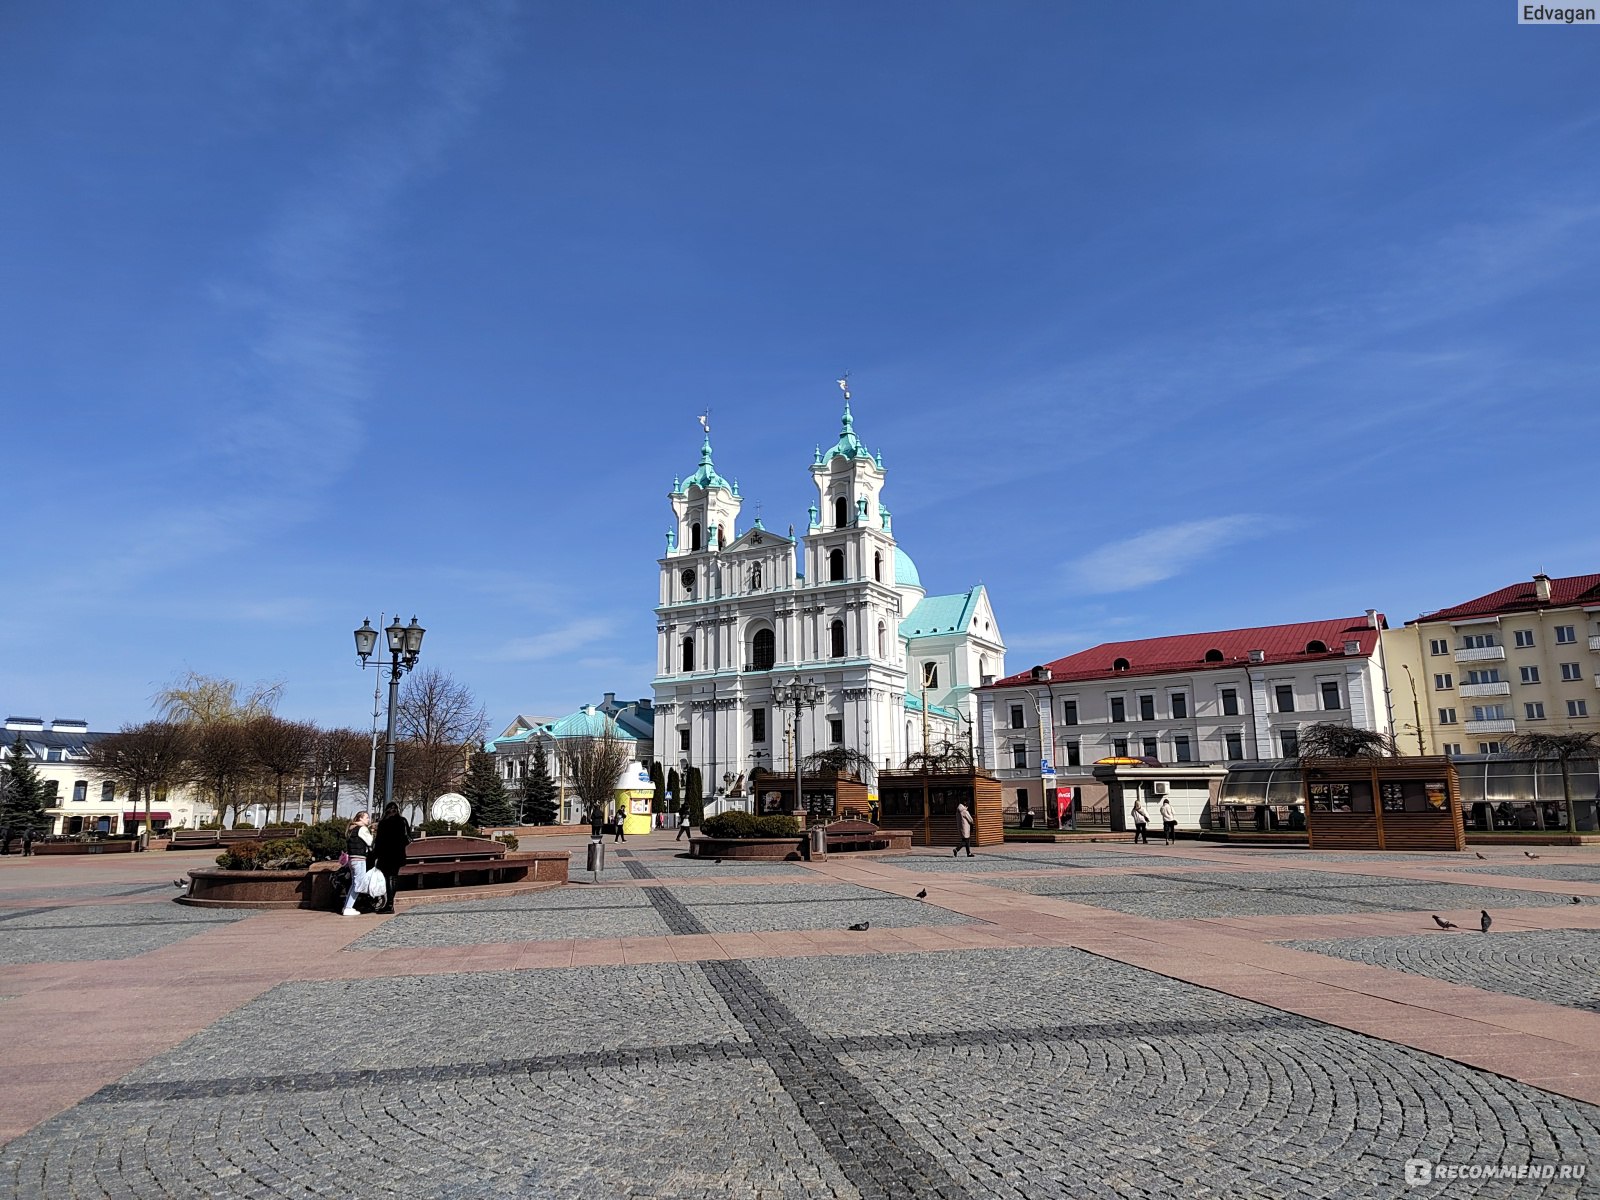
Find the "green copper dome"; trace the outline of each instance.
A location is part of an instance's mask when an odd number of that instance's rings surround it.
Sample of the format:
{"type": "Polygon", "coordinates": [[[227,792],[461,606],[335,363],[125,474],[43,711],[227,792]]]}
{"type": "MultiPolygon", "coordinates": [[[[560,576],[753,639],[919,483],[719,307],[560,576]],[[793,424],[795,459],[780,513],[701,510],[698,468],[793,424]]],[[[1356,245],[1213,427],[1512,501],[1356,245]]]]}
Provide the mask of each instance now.
{"type": "Polygon", "coordinates": [[[835,457],[843,457],[850,460],[865,459],[876,464],[876,459],[855,434],[853,430],[853,419],[847,399],[843,412],[841,434],[835,445],[819,458],[818,462],[825,462],[835,457]]]}
{"type": "Polygon", "coordinates": [[[692,487],[698,487],[704,490],[721,489],[737,495],[736,490],[722,477],[716,471],[713,465],[711,442],[707,434],[702,446],[699,466],[693,474],[683,481],[681,485],[673,494],[680,494],[692,487]]]}

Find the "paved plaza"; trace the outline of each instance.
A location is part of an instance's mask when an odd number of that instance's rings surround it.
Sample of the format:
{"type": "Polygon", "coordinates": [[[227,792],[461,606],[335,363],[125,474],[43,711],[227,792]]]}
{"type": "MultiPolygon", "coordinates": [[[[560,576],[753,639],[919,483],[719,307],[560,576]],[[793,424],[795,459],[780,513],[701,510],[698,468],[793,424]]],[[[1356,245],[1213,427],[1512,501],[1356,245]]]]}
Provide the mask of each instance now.
{"type": "MultiPolygon", "coordinates": [[[[961,1197],[1586,1196],[1600,1191],[1600,851],[1547,848],[1535,864],[1510,847],[1463,855],[1319,854],[1222,846],[1018,845],[956,860],[945,854],[838,856],[819,864],[704,863],[661,834],[613,847],[601,883],[422,904],[404,896],[394,916],[194,909],[174,904],[173,878],[210,860],[204,852],[0,861],[0,1195],[26,1197],[961,1197]]],[[[580,852],[581,840],[563,835],[546,844],[580,852]]]]}

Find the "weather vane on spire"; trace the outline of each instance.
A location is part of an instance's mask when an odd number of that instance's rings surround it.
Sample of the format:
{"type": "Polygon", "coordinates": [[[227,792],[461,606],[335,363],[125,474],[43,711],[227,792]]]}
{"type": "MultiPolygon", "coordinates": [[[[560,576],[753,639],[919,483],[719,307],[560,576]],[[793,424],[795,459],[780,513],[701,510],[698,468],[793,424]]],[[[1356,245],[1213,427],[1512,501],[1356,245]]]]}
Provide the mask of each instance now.
{"type": "Polygon", "coordinates": [[[705,433],[709,436],[709,417],[710,409],[708,408],[699,415],[698,419],[705,433]]]}
{"type": "Polygon", "coordinates": [[[848,383],[850,373],[846,371],[841,378],[836,381],[844,395],[845,400],[848,402],[851,398],[848,383]]]}

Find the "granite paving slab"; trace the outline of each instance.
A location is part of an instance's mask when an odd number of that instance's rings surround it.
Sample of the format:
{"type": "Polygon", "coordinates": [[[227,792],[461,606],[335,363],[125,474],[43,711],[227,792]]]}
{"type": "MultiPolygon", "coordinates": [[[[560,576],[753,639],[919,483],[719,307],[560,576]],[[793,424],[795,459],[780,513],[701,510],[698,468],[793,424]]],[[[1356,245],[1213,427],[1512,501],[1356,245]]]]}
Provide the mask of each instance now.
{"type": "Polygon", "coordinates": [[[1535,864],[1523,862],[1515,862],[1499,867],[1480,864],[1469,866],[1453,866],[1448,869],[1464,874],[1479,874],[1569,882],[1581,882],[1600,883],[1600,861],[1593,864],[1535,864]]]}

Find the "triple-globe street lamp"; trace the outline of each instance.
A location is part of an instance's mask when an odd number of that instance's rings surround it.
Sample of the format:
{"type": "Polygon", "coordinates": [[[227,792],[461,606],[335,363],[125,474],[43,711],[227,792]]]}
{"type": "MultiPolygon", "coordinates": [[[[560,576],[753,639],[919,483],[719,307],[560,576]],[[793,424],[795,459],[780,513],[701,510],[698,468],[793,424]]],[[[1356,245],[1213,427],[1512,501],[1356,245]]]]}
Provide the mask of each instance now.
{"type": "Polygon", "coordinates": [[[390,658],[369,662],[376,646],[379,632],[371,626],[369,618],[364,618],[363,625],[354,631],[357,652],[363,667],[390,668],[384,778],[383,805],[385,811],[393,796],[395,753],[395,719],[399,684],[402,676],[416,665],[425,631],[414,615],[409,626],[402,626],[397,617],[384,631],[390,658]]]}
{"type": "Polygon", "coordinates": [[[802,681],[797,678],[789,683],[776,685],[773,690],[774,701],[778,706],[793,707],[793,740],[795,779],[794,811],[805,809],[802,787],[802,761],[800,731],[800,714],[802,708],[810,709],[824,698],[825,692],[822,686],[809,681],[802,681]]]}

